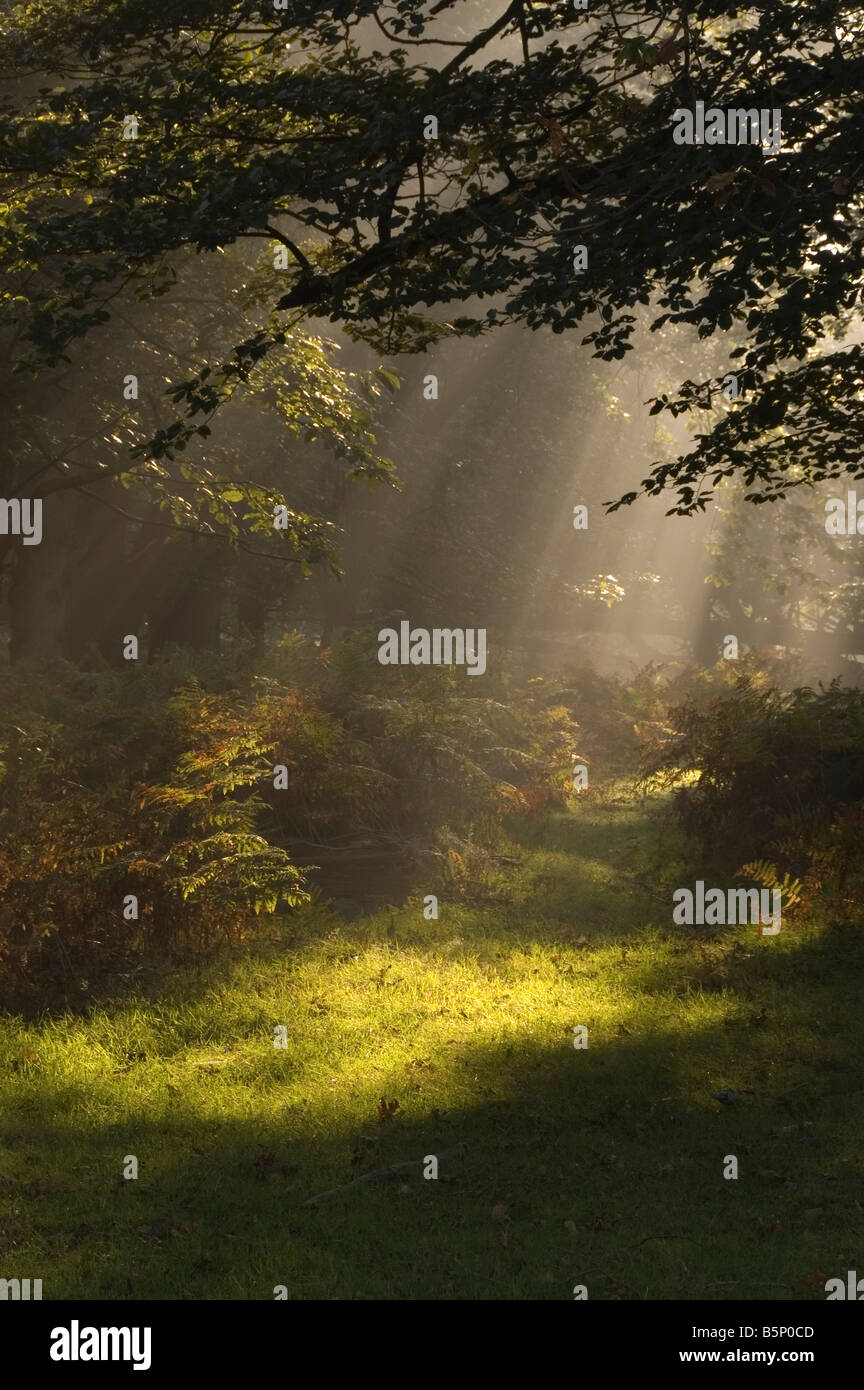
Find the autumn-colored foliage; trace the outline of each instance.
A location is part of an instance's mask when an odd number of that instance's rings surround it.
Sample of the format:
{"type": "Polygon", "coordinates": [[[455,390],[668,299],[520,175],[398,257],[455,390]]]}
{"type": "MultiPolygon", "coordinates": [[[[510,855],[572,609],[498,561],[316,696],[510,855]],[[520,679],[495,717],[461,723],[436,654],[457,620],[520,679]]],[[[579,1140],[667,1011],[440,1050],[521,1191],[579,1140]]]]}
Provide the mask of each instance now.
{"type": "Polygon", "coordinates": [[[544,780],[562,785],[572,730],[566,710],[551,710],[523,691],[478,700],[446,670],[382,680],[382,668],[355,644],[322,656],[313,642],[296,637],[285,642],[265,673],[240,673],[183,655],[149,667],[82,672],[64,664],[6,671],[0,679],[0,993],[5,1003],[30,995],[80,1001],[97,980],[134,969],[141,957],[202,950],[245,933],[259,914],[289,911],[307,899],[303,876],[285,846],[298,837],[315,844],[351,834],[430,844],[445,826],[467,836],[488,834],[521,783],[529,789],[527,806],[544,780]],[[287,787],[274,787],[274,767],[286,768],[287,787]]]}

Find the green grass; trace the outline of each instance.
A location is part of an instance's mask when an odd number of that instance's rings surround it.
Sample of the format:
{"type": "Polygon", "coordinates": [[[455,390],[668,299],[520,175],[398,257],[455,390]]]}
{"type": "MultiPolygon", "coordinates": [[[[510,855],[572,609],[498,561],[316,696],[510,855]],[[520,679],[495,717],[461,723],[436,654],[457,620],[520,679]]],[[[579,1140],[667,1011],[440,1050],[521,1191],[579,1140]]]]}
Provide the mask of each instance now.
{"type": "Polygon", "coordinates": [[[824,1298],[824,1279],[864,1265],[862,1050],[857,1024],[864,953],[859,936],[791,920],[774,939],[742,926],[708,942],[671,922],[671,891],[701,875],[669,831],[658,844],[657,804],[593,797],[521,834],[517,863],[481,907],[442,896],[439,922],[423,920],[422,899],[346,925],[317,906],[275,925],[272,936],[167,982],[159,995],[33,1024],[6,1017],[0,1032],[0,1277],[43,1278],[45,1299],[271,1299],[278,1284],[294,1299],[571,1299],[574,1284],[586,1284],[589,1298],[824,1298]],[[311,1208],[304,1200],[380,1167],[409,1160],[417,1167],[349,1188],[311,1208]],[[423,1156],[443,1154],[437,1182],[422,1177],[423,1156]],[[712,1098],[720,1090],[756,1093],[728,1106],[712,1098]],[[575,1024],[589,1026],[589,1049],[573,1049],[575,1024]],[[724,1157],[737,1155],[740,1179],[723,1180],[724,1157]],[[137,1181],[121,1178],[126,1154],[140,1162],[137,1181]],[[379,1099],[400,1102],[394,1119],[379,1119],[379,1099]],[[277,1024],[288,1026],[288,1050],[272,1046],[277,1024]]]}

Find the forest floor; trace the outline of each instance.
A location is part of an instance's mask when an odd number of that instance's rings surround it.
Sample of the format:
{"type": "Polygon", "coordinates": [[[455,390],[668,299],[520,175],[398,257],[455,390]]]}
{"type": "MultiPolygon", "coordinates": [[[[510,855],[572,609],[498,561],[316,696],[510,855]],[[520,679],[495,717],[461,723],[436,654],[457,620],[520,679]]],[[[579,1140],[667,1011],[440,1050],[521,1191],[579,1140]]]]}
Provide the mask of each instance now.
{"type": "Polygon", "coordinates": [[[42,1278],[45,1299],[272,1299],[282,1285],[289,1299],[571,1299],[580,1284],[590,1298],[825,1299],[824,1280],[864,1266],[864,1055],[858,1021],[864,962],[860,937],[790,920],[777,937],[762,937],[757,926],[721,929],[714,939],[672,924],[671,891],[701,876],[652,803],[618,788],[517,830],[508,863],[481,902],[441,897],[439,921],[424,920],[421,893],[402,907],[345,922],[319,903],[275,925],[269,936],[164,982],[158,994],[40,1023],[6,1020],[0,1033],[0,1276],[42,1278]],[[588,1026],[588,1048],[573,1047],[575,1026],[588,1026]],[[424,1159],[437,1156],[438,1179],[423,1177],[424,1159]],[[367,1182],[355,1180],[393,1164],[408,1165],[367,1182]],[[287,1027],[288,1049],[273,1047],[276,1026],[287,1027]],[[723,1178],[729,1155],[738,1158],[738,1180],[723,1178]],[[123,1179],[130,1155],[138,1160],[138,1180],[123,1179]]]}

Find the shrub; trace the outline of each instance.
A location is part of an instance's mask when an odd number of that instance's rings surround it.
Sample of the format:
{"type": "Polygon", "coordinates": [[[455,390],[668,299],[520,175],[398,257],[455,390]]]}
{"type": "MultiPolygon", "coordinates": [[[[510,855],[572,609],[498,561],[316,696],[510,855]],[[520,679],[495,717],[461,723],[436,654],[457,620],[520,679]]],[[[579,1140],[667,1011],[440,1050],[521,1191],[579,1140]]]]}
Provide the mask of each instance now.
{"type": "Polygon", "coordinates": [[[82,974],[118,972],[142,949],[188,946],[198,949],[241,932],[258,913],[303,901],[302,876],[284,851],[270,844],[256,827],[265,804],[255,790],[268,767],[265,728],[230,694],[206,693],[194,684],[172,695],[164,689],[164,672],[135,672],[126,680],[112,672],[84,675],[58,665],[24,683],[19,672],[5,678],[0,743],[0,979],[7,1001],[37,981],[40,990],[75,998],[88,989],[82,974]],[[136,895],[141,911],[137,920],[124,918],[124,897],[136,895]]]}
{"type": "Polygon", "coordinates": [[[743,867],[767,887],[783,883],[806,903],[818,897],[848,917],[864,882],[864,860],[859,833],[864,822],[864,692],[843,687],[838,679],[826,688],[801,687],[786,693],[749,676],[740,678],[731,693],[700,704],[690,701],[668,714],[676,732],[657,744],[644,760],[643,777],[673,786],[672,806],[679,825],[698,840],[703,853],[734,868],[743,867]],[[679,785],[682,772],[692,774],[686,785],[679,785]]]}
{"type": "Polygon", "coordinates": [[[167,960],[173,952],[200,951],[249,931],[259,914],[294,908],[309,898],[290,848],[298,838],[316,844],[360,836],[432,850],[450,832],[464,845],[490,843],[514,798],[562,801],[574,728],[567,712],[501,682],[480,699],[453,670],[409,670],[384,681],[381,667],[351,642],[323,657],[314,644],[293,634],[265,672],[255,675],[197,662],[186,651],[148,667],[82,673],[61,663],[0,674],[0,997],[7,1003],[31,997],[81,1001],[97,979],[113,977],[146,956],[167,960]],[[288,791],[274,789],[273,768],[280,763],[288,770],[288,791]],[[138,898],[138,919],[124,918],[124,898],[138,898]]]}

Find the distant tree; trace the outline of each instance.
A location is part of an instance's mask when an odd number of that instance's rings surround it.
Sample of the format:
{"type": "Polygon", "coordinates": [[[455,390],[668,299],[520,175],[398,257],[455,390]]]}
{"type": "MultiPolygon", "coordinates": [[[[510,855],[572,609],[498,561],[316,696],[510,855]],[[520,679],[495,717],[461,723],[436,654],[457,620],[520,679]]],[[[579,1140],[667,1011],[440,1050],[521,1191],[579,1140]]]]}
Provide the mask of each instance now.
{"type": "MultiPolygon", "coordinates": [[[[825,501],[838,490],[824,486],[796,494],[766,523],[765,515],[744,504],[744,491],[740,486],[719,496],[715,529],[708,546],[713,562],[707,577],[709,601],[704,605],[704,620],[697,638],[697,653],[703,660],[717,660],[725,633],[733,635],[756,652],[779,646],[825,669],[843,670],[843,658],[864,653],[864,567],[856,536],[836,536],[825,532],[825,501]]],[[[845,668],[845,675],[862,674],[857,659],[845,668]]]]}

